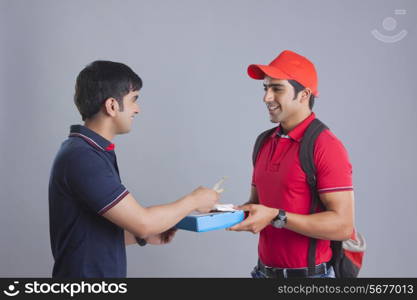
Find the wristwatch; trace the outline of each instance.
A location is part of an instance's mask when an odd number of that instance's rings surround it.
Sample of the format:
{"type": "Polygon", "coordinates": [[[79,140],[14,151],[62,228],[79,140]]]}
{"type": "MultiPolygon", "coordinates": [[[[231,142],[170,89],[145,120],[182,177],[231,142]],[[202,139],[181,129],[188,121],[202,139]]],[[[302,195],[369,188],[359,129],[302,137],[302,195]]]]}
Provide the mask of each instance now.
{"type": "Polygon", "coordinates": [[[272,225],[273,226],[277,228],[283,228],[287,222],[287,218],[285,210],[280,209],[278,215],[273,219],[271,223],[272,225]]]}
{"type": "Polygon", "coordinates": [[[135,236],[135,239],[138,245],[143,246],[144,246],[148,243],[147,242],[146,240],[135,236]]]}

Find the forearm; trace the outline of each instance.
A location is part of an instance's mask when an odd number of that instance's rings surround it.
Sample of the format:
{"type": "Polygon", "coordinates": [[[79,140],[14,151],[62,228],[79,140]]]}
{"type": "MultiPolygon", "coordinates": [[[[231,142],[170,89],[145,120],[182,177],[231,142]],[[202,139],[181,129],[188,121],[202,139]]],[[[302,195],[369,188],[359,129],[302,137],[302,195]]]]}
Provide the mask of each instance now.
{"type": "Polygon", "coordinates": [[[349,238],[353,230],[353,223],[346,221],[342,221],[347,218],[343,218],[334,211],[325,211],[323,212],[307,215],[296,214],[287,212],[287,223],[285,228],[306,236],[318,239],[329,240],[345,240],[349,238]]]}
{"type": "Polygon", "coordinates": [[[171,228],[177,224],[181,220],[197,208],[195,204],[195,200],[192,196],[188,195],[174,202],[165,205],[161,205],[145,208],[146,218],[146,230],[147,234],[144,238],[148,236],[158,234],[167,230],[171,228]]]}
{"type": "MultiPolygon", "coordinates": [[[[318,213],[306,215],[286,212],[287,218],[287,223],[283,226],[287,229],[312,238],[328,240],[345,240],[349,239],[353,231],[354,217],[354,200],[352,191],[335,192],[322,194],[320,199],[325,207],[325,211],[318,213]]],[[[278,216],[279,209],[265,206],[261,204],[247,204],[239,208],[248,212],[248,217],[242,222],[230,228],[230,230],[237,231],[248,231],[253,233],[257,233],[263,230],[266,226],[270,225],[274,218],[278,216]]],[[[252,191],[256,191],[255,186],[252,191]]]]}

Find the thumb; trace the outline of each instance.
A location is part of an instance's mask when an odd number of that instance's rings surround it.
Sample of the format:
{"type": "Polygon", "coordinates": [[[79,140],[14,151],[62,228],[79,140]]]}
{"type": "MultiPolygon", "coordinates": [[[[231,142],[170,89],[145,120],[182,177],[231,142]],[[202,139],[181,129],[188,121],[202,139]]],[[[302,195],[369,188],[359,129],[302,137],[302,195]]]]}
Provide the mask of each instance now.
{"type": "Polygon", "coordinates": [[[253,209],[253,205],[251,204],[247,204],[245,205],[237,206],[236,209],[246,211],[251,211],[253,209]]]}

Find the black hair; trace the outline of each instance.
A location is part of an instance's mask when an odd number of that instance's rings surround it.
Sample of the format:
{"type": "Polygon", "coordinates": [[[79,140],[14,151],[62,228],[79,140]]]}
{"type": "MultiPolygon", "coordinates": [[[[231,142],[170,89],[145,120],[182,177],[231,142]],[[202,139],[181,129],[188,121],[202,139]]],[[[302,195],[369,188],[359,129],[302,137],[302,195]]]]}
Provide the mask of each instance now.
{"type": "Polygon", "coordinates": [[[79,74],[76,80],[74,101],[84,121],[98,113],[104,101],[109,98],[115,98],[118,102],[120,107],[120,111],[123,111],[123,97],[131,91],[141,90],[143,84],[141,78],[130,68],[128,66],[121,63],[109,61],[94,61],[85,67],[79,74]]]}
{"type": "MultiPolygon", "coordinates": [[[[292,87],[293,86],[295,93],[294,99],[297,97],[298,93],[304,90],[305,88],[304,86],[297,81],[295,80],[288,80],[288,81],[292,87]]],[[[311,111],[312,109],[315,101],[315,97],[312,93],[310,96],[309,103],[309,107],[311,111]]]]}

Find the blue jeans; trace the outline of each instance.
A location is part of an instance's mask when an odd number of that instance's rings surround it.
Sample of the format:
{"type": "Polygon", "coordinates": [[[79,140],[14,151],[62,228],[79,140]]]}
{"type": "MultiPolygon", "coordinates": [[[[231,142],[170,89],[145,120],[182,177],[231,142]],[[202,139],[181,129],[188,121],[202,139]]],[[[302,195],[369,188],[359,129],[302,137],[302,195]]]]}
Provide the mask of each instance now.
{"type": "MultiPolygon", "coordinates": [[[[328,269],[326,274],[310,276],[306,278],[334,278],[336,277],[335,274],[333,267],[334,266],[332,266],[328,269]]],[[[265,274],[258,269],[258,266],[255,266],[255,267],[251,273],[252,278],[268,278],[265,274]]]]}

